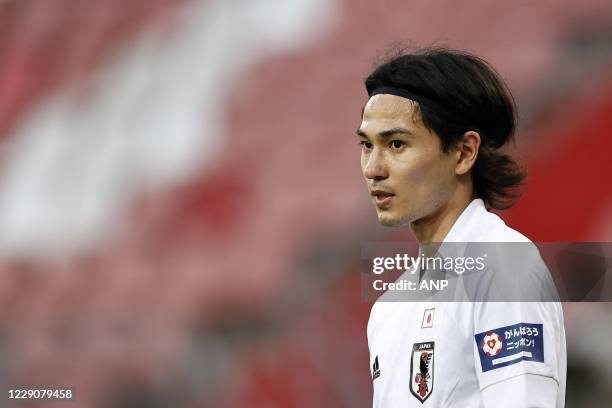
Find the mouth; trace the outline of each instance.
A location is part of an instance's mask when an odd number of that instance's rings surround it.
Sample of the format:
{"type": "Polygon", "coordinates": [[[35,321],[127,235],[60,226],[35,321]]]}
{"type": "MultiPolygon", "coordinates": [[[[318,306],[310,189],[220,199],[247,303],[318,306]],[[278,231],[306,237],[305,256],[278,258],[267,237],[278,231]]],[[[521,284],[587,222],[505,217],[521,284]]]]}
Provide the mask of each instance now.
{"type": "Polygon", "coordinates": [[[379,189],[371,190],[371,194],[374,202],[379,209],[384,210],[389,208],[395,195],[387,191],[379,189]]]}

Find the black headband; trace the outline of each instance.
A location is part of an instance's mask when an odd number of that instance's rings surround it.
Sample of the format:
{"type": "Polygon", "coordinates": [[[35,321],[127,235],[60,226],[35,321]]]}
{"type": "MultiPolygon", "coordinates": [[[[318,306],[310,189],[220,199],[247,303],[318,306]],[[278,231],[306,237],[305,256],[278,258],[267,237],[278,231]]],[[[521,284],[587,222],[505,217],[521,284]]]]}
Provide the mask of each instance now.
{"type": "Polygon", "coordinates": [[[419,103],[419,105],[427,107],[439,113],[460,123],[465,122],[454,113],[435,102],[421,95],[399,88],[380,86],[369,92],[369,97],[379,94],[388,94],[402,97],[419,103]]]}

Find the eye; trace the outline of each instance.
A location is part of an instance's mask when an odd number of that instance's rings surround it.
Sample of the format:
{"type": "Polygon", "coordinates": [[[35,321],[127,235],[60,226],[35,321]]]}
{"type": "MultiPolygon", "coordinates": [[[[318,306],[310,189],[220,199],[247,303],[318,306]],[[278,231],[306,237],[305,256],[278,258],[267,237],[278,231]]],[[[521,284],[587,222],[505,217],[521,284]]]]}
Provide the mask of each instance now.
{"type": "Polygon", "coordinates": [[[406,143],[400,140],[394,140],[390,142],[389,146],[394,149],[398,150],[405,146],[406,144],[406,143]]]}
{"type": "Polygon", "coordinates": [[[372,143],[368,141],[363,140],[358,143],[364,148],[362,149],[369,150],[373,148],[372,143]]]}

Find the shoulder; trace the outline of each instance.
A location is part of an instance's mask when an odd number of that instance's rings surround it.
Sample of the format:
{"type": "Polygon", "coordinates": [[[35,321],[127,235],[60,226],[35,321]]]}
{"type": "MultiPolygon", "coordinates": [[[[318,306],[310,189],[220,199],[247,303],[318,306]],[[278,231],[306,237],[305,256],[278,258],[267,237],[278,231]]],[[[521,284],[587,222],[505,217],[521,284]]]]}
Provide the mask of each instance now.
{"type": "Polygon", "coordinates": [[[507,225],[501,217],[487,210],[482,199],[474,199],[462,213],[451,228],[444,241],[449,242],[531,242],[527,237],[507,225]]]}
{"type": "Polygon", "coordinates": [[[471,238],[467,251],[474,256],[479,256],[483,253],[488,255],[486,263],[487,269],[490,273],[464,277],[464,281],[472,290],[473,299],[508,301],[558,301],[558,295],[554,282],[547,266],[541,256],[538,246],[523,234],[508,226],[501,217],[494,213],[487,211],[483,204],[473,208],[469,223],[465,228],[471,238]]]}
{"type": "Polygon", "coordinates": [[[521,233],[507,225],[503,219],[498,215],[487,210],[483,207],[481,210],[478,218],[482,227],[481,232],[481,237],[480,241],[489,242],[522,242],[527,243],[532,241],[521,233]]]}

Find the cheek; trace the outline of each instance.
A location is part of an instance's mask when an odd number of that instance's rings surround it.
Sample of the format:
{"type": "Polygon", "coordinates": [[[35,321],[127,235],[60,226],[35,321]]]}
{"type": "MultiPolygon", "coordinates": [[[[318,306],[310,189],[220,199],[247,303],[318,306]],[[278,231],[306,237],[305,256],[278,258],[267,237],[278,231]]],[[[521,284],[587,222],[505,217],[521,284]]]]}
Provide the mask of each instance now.
{"type": "Polygon", "coordinates": [[[407,158],[403,164],[403,168],[402,175],[405,181],[409,182],[414,189],[414,187],[431,185],[439,176],[440,172],[440,164],[439,157],[437,157],[430,152],[425,153],[416,153],[407,158]]]}
{"type": "Polygon", "coordinates": [[[423,154],[415,155],[404,164],[404,169],[401,176],[404,185],[406,186],[408,195],[413,200],[425,199],[438,201],[441,195],[448,192],[453,173],[449,167],[448,158],[441,153],[429,151],[423,154]]]}

